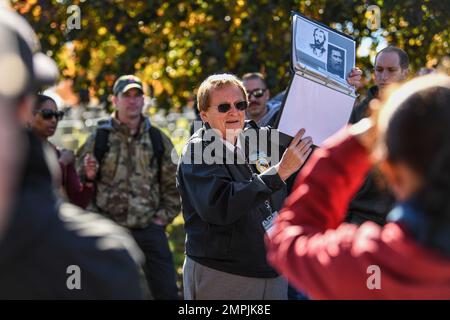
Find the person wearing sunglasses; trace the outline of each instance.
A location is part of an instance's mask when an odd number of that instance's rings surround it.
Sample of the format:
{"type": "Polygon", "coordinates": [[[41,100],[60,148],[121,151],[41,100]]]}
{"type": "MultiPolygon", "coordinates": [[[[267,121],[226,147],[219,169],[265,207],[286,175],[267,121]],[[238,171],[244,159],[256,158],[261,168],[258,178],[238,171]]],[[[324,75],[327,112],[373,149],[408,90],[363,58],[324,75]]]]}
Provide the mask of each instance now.
{"type": "Polygon", "coordinates": [[[94,190],[94,184],[87,181],[92,181],[97,174],[98,166],[96,159],[91,155],[87,155],[84,159],[84,170],[87,182],[81,183],[75,168],[75,158],[73,152],[68,150],[58,148],[49,142],[48,138],[54,135],[59,121],[63,118],[65,112],[58,111],[55,101],[49,96],[38,94],[33,113],[31,124],[32,131],[43,141],[51,145],[57,153],[58,159],[61,169],[61,185],[63,193],[68,198],[70,202],[79,206],[85,209],[93,196],[94,190]]]}
{"type": "Polygon", "coordinates": [[[311,152],[312,141],[310,137],[303,137],[304,130],[300,131],[282,156],[281,161],[268,162],[261,156],[256,162],[252,162],[250,149],[252,143],[245,138],[247,133],[258,133],[266,129],[255,127],[251,122],[245,122],[245,112],[248,106],[247,94],[241,81],[232,74],[217,74],[209,77],[200,85],[197,95],[198,106],[204,126],[193,134],[185,146],[177,169],[177,186],[181,196],[186,235],[186,254],[183,270],[184,298],[189,300],[196,299],[287,299],[287,282],[282,278],[267,264],[264,243],[264,234],[270,231],[270,225],[282,204],[286,193],[285,180],[300,168],[311,152]]]}
{"type": "Polygon", "coordinates": [[[242,80],[245,88],[248,94],[249,105],[246,111],[247,119],[253,120],[260,126],[271,126],[273,127],[280,108],[280,104],[276,105],[267,104],[270,98],[270,93],[263,75],[256,72],[244,74],[242,80]]]}

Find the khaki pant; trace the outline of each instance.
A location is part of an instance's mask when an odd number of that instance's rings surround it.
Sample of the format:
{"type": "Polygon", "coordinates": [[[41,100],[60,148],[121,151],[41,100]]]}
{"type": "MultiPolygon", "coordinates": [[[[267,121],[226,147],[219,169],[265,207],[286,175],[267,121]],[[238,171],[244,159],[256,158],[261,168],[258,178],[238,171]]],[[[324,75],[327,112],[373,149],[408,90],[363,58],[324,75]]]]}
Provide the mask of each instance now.
{"type": "Polygon", "coordinates": [[[254,278],[241,276],[227,273],[209,268],[194,261],[186,256],[184,263],[183,270],[184,300],[287,300],[287,282],[283,277],[269,278],[254,278]]]}

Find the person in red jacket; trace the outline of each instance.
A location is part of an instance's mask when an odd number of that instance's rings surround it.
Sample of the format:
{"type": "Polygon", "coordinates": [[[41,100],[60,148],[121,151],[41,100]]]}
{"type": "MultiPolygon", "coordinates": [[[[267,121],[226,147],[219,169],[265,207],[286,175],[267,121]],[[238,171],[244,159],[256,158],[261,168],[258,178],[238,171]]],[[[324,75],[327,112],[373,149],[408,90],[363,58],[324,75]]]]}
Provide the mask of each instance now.
{"type": "Polygon", "coordinates": [[[91,181],[96,177],[98,169],[98,164],[95,158],[91,155],[87,155],[84,160],[85,176],[88,181],[81,182],[75,169],[74,162],[75,158],[73,152],[68,150],[57,148],[47,140],[55,133],[59,120],[61,120],[64,114],[62,111],[58,111],[55,101],[49,96],[38,94],[33,113],[33,117],[30,125],[32,130],[41,140],[50,144],[56,151],[61,170],[62,185],[63,191],[71,203],[85,209],[91,200],[94,192],[94,185],[91,181]]]}
{"type": "Polygon", "coordinates": [[[274,230],[266,240],[268,248],[268,261],[295,286],[314,299],[450,299],[450,77],[442,75],[430,75],[410,81],[397,90],[386,100],[378,117],[377,126],[372,125],[372,120],[366,118],[354,126],[346,128],[327,142],[325,147],[316,150],[298,178],[291,194],[275,223],[274,230]],[[389,215],[387,224],[383,227],[369,221],[360,226],[343,223],[349,202],[360,186],[373,163],[376,158],[397,200],[396,205],[389,215]]]}

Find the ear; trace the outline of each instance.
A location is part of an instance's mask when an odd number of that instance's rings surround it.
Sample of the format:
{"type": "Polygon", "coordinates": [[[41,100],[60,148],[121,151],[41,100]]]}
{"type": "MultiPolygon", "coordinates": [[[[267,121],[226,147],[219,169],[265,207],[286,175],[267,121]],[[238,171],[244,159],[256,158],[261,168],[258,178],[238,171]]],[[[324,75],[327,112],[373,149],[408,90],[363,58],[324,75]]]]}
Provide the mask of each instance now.
{"type": "Polygon", "coordinates": [[[115,106],[117,105],[117,101],[118,97],[115,95],[113,95],[112,98],[112,100],[111,100],[115,106]]]}
{"type": "Polygon", "coordinates": [[[407,69],[402,70],[402,74],[403,80],[406,80],[408,76],[409,72],[409,68],[405,68],[407,69]]]}
{"type": "Polygon", "coordinates": [[[204,123],[207,123],[208,121],[208,117],[206,112],[204,111],[200,111],[200,115],[201,119],[204,123]]]}
{"type": "Polygon", "coordinates": [[[265,93],[267,101],[268,100],[270,99],[270,93],[269,89],[266,89],[265,93]]]}

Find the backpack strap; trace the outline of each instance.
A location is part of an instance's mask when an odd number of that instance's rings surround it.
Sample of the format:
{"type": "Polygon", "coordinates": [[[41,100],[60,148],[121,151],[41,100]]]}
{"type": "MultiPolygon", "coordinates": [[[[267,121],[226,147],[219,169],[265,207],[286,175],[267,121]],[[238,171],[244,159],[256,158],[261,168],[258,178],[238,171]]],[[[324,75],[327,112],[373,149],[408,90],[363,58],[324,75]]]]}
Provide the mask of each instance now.
{"type": "Polygon", "coordinates": [[[151,167],[155,160],[156,159],[158,167],[158,180],[161,184],[162,163],[164,152],[165,150],[163,142],[162,134],[160,130],[152,126],[150,126],[149,131],[150,138],[153,146],[154,154],[151,160],[150,165],[151,165],[151,167]]]}
{"type": "MultiPolygon", "coordinates": [[[[162,134],[160,130],[150,125],[149,130],[149,134],[153,149],[154,153],[149,165],[153,167],[154,161],[157,161],[158,169],[158,181],[161,182],[162,164],[163,157],[165,150],[163,142],[162,134]]],[[[105,155],[109,149],[108,141],[110,130],[100,127],[96,131],[95,143],[94,148],[94,155],[100,165],[105,155]]]]}
{"type": "Polygon", "coordinates": [[[96,133],[94,149],[94,155],[100,165],[106,153],[108,152],[109,148],[108,143],[109,133],[110,131],[104,128],[99,127],[101,128],[97,128],[96,133]]]}

